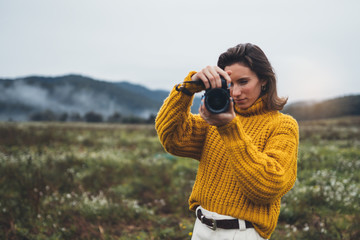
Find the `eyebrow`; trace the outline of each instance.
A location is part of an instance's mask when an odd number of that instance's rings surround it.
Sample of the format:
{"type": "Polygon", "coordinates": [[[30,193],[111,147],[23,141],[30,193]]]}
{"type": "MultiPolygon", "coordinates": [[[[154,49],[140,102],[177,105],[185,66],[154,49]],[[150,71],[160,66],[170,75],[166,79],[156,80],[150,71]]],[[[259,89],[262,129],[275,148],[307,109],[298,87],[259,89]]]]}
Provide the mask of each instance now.
{"type": "Polygon", "coordinates": [[[248,80],[252,79],[249,77],[244,77],[240,78],[235,80],[236,81],[248,80]]]}

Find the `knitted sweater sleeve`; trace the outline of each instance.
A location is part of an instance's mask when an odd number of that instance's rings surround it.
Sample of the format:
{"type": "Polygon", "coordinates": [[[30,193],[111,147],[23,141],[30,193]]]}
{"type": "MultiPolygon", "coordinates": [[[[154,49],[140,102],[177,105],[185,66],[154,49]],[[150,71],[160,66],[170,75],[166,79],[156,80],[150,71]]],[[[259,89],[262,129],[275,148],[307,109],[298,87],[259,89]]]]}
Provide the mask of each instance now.
{"type": "Polygon", "coordinates": [[[296,180],[297,168],[298,140],[298,126],[296,121],[289,116],[285,116],[275,123],[277,124],[273,128],[272,132],[266,141],[264,149],[260,150],[253,144],[251,140],[246,134],[241,124],[239,119],[236,118],[226,125],[217,128],[225,144],[227,150],[230,154],[230,162],[232,166],[233,172],[240,183],[242,190],[249,199],[258,204],[267,204],[273,202],[281,197],[292,188],[296,180]]]}
{"type": "MultiPolygon", "coordinates": [[[[155,127],[159,137],[160,141],[167,152],[178,156],[195,158],[195,159],[200,160],[203,146],[208,126],[204,120],[199,115],[195,115],[190,112],[190,108],[193,100],[193,96],[190,96],[178,91],[174,87],[168,97],[164,102],[156,117],[155,123],[155,127]]],[[[198,87],[188,84],[187,88],[189,91],[194,93],[200,90],[198,87]]],[[[196,72],[190,72],[188,76],[185,78],[185,82],[191,80],[191,76],[196,72]]]]}

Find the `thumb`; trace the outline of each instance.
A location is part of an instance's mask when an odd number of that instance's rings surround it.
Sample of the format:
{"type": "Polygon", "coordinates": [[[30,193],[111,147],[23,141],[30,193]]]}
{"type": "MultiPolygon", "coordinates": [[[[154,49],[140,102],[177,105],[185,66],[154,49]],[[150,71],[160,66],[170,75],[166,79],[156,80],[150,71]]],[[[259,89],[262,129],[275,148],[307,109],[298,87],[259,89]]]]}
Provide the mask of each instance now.
{"type": "Polygon", "coordinates": [[[229,112],[233,114],[234,115],[235,115],[234,102],[234,101],[232,97],[230,97],[230,103],[229,108],[230,108],[229,112]]]}

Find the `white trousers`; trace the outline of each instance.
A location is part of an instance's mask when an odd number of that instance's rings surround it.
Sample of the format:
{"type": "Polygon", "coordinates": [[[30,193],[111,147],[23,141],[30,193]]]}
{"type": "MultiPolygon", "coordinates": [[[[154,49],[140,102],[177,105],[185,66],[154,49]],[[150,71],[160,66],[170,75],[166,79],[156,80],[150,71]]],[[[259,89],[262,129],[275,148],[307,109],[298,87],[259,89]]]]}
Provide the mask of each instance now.
{"type": "MultiPolygon", "coordinates": [[[[254,228],[246,228],[244,220],[239,219],[239,229],[224,229],[218,228],[215,230],[210,229],[207,225],[203,224],[197,217],[196,219],[191,240],[264,240],[256,231],[254,228]]],[[[201,209],[203,215],[207,218],[211,218],[217,220],[232,219],[236,219],[229,216],[218,214],[214,212],[208,211],[200,206],[195,210],[201,209]]]]}

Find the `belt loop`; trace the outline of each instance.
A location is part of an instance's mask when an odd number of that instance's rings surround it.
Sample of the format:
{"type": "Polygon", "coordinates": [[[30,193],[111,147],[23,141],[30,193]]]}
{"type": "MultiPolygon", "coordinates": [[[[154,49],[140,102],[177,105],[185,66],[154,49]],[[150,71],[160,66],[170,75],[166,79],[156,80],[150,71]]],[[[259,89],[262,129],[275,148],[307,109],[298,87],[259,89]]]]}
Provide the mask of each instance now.
{"type": "Polygon", "coordinates": [[[196,209],[195,212],[197,219],[198,217],[198,212],[201,208],[200,204],[196,209]]]}
{"type": "Polygon", "coordinates": [[[246,224],[244,220],[242,220],[238,219],[239,225],[239,230],[241,231],[245,231],[246,229],[246,224]]]}

